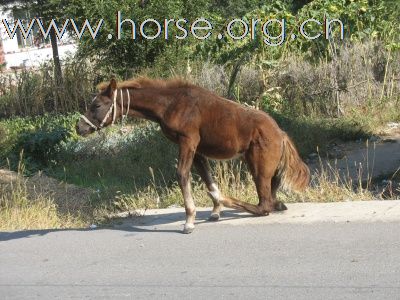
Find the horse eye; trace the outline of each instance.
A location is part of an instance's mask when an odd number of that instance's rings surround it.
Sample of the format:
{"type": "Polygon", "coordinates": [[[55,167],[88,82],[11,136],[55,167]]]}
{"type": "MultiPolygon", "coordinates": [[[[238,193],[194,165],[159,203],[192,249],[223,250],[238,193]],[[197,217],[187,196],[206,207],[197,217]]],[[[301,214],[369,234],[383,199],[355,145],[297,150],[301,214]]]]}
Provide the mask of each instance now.
{"type": "Polygon", "coordinates": [[[90,108],[90,111],[94,112],[93,113],[102,106],[99,104],[94,104],[96,105],[92,105],[90,108]]]}

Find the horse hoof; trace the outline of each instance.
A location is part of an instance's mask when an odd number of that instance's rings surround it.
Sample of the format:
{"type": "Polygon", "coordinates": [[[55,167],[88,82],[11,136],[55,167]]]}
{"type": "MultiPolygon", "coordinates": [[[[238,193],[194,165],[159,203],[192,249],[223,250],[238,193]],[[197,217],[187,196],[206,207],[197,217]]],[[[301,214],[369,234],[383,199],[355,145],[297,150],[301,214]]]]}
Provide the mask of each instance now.
{"type": "Polygon", "coordinates": [[[220,217],[221,216],[217,213],[212,213],[209,218],[208,220],[212,222],[218,221],[220,217]]]}
{"type": "Polygon", "coordinates": [[[189,234],[193,232],[194,230],[194,225],[192,224],[185,224],[184,226],[183,233],[185,234],[189,234]]]}
{"type": "Polygon", "coordinates": [[[276,203],[275,206],[275,210],[278,211],[282,211],[287,210],[287,209],[286,205],[282,202],[280,202],[280,201],[276,203]]]}

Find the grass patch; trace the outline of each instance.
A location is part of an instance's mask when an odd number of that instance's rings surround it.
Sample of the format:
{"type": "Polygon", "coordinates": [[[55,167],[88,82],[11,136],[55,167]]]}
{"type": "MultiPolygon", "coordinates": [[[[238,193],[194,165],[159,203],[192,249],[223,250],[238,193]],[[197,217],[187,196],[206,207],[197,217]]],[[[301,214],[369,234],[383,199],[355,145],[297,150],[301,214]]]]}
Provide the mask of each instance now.
{"type": "Polygon", "coordinates": [[[286,202],[330,202],[353,201],[376,200],[381,198],[377,193],[372,191],[372,187],[369,182],[365,184],[360,178],[352,178],[340,172],[335,166],[328,163],[324,163],[320,160],[319,168],[312,176],[310,186],[306,189],[304,193],[293,193],[289,194],[279,193],[282,200],[286,202]]]}
{"type": "Polygon", "coordinates": [[[284,114],[273,112],[270,113],[278,123],[293,139],[301,155],[304,157],[318,149],[322,154],[327,150],[327,146],[334,141],[340,141],[344,142],[358,140],[364,140],[373,135],[380,134],[381,129],[389,122],[400,122],[400,110],[396,108],[390,103],[384,103],[374,107],[365,107],[362,109],[353,109],[348,115],[338,118],[318,117],[314,116],[312,117],[302,116],[294,118],[284,114]]]}
{"type": "MultiPolygon", "coordinates": [[[[12,230],[58,228],[85,228],[92,223],[108,223],[116,213],[174,206],[183,207],[183,201],[180,189],[175,182],[170,183],[156,184],[154,173],[147,185],[129,192],[101,193],[88,194],[81,188],[67,185],[49,177],[42,181],[38,175],[25,179],[20,176],[9,185],[0,184],[0,230],[12,230]]],[[[371,186],[359,180],[344,177],[335,167],[321,162],[320,170],[313,174],[311,184],[302,194],[281,191],[277,194],[279,199],[287,203],[300,202],[331,202],[382,199],[381,195],[372,191],[371,186]]],[[[231,196],[250,203],[256,204],[258,200],[254,184],[245,164],[240,161],[227,161],[212,163],[213,174],[223,194],[231,196]]],[[[192,183],[193,196],[195,200],[196,206],[211,206],[212,203],[208,196],[204,185],[194,172],[192,183]]]]}
{"type": "Polygon", "coordinates": [[[54,199],[43,194],[39,194],[33,195],[28,192],[28,189],[23,179],[19,178],[17,181],[9,185],[0,185],[0,231],[7,231],[29,229],[69,228],[83,227],[85,223],[82,218],[76,215],[78,212],[71,213],[67,212],[61,213],[54,199]]]}
{"type": "MultiPolygon", "coordinates": [[[[123,127],[118,125],[84,139],[76,136],[74,130],[77,114],[65,116],[46,115],[34,118],[17,118],[0,121],[0,165],[17,170],[22,174],[30,176],[27,181],[21,181],[1,190],[0,219],[0,226],[2,230],[85,227],[94,222],[104,222],[117,212],[151,208],[163,208],[183,205],[182,195],[176,181],[177,147],[165,138],[156,124],[145,122],[132,122],[123,127]],[[45,183],[36,175],[38,170],[43,170],[43,176],[48,176],[45,183]],[[18,166],[21,161],[25,164],[27,170],[21,170],[18,166]],[[67,184],[74,184],[78,189],[72,188],[67,184]],[[83,192],[86,187],[90,196],[83,192]],[[70,199],[83,199],[76,202],[70,199]],[[24,154],[21,160],[20,153],[24,154]]],[[[356,110],[350,115],[338,118],[304,117],[291,118],[286,115],[276,113],[272,114],[282,128],[292,136],[303,157],[319,148],[323,156],[327,145],[335,140],[345,141],[365,138],[379,132],[381,125],[390,120],[399,121],[399,112],[388,105],[383,105],[379,115],[374,109],[362,111],[356,110]]],[[[381,197],[370,188],[351,179],[340,176],[334,168],[328,167],[313,175],[311,186],[303,194],[279,193],[279,198],[286,202],[325,202],[375,199],[381,197]]],[[[212,167],[214,176],[224,194],[252,203],[258,202],[254,184],[245,164],[239,160],[230,162],[213,162],[212,167]]],[[[194,171],[192,190],[197,206],[211,206],[212,203],[208,196],[204,185],[194,171]]]]}
{"type": "Polygon", "coordinates": [[[304,157],[318,149],[322,152],[324,152],[332,141],[339,140],[344,141],[348,141],[367,138],[373,134],[372,128],[354,118],[319,118],[301,117],[293,119],[288,118],[287,116],[274,114],[275,118],[281,127],[283,129],[292,137],[301,155],[304,157]]]}
{"type": "Polygon", "coordinates": [[[92,188],[108,194],[114,194],[118,191],[122,193],[129,193],[145,188],[150,184],[164,186],[169,186],[175,180],[177,151],[177,147],[166,139],[155,124],[149,122],[128,125],[121,131],[121,127],[117,126],[111,128],[105,133],[95,134],[85,139],[80,139],[62,143],[58,157],[57,163],[46,171],[53,176],[78,185],[92,188]]]}

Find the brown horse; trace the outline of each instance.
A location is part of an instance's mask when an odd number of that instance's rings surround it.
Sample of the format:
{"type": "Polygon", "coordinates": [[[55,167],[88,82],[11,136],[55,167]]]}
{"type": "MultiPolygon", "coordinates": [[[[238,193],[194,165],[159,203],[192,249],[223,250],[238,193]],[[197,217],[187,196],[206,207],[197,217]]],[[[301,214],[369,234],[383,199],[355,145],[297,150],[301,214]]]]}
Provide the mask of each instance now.
{"type": "Polygon", "coordinates": [[[308,185],[310,176],[308,167],[304,164],[287,134],[280,129],[275,121],[265,112],[246,107],[218,96],[205,89],[180,80],[155,80],[144,78],[118,83],[113,78],[109,84],[100,86],[102,91],[93,99],[90,107],[77,123],[76,127],[78,134],[85,136],[113,123],[118,119],[128,115],[148,119],[158,123],[166,137],[179,146],[179,156],[177,170],[178,181],[183,195],[186,213],[186,221],[183,232],[188,233],[193,231],[196,211],[191,193],[190,172],[193,163],[206,185],[214,205],[210,219],[219,220],[221,205],[246,211],[256,215],[266,215],[275,210],[286,210],[286,206],[275,198],[279,186],[301,191],[308,185]],[[231,159],[243,156],[255,181],[259,201],[258,206],[224,196],[220,192],[211,175],[207,158],[216,159],[231,159]]]}

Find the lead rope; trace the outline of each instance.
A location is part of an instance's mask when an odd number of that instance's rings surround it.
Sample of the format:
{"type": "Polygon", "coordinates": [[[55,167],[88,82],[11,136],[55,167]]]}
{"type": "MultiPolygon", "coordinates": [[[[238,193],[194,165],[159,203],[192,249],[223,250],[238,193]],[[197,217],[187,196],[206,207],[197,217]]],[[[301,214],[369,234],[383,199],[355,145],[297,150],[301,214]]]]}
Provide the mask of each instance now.
{"type": "Polygon", "coordinates": [[[120,89],[120,94],[121,104],[120,102],[121,108],[121,125],[120,130],[122,130],[123,124],[123,115],[124,103],[123,99],[124,99],[123,95],[123,91],[124,90],[120,89]]]}
{"type": "Polygon", "coordinates": [[[115,108],[117,108],[116,104],[117,94],[118,90],[117,89],[114,93],[113,106],[114,107],[113,112],[113,117],[111,125],[114,125],[116,118],[116,113],[117,109],[115,108]]]}
{"type": "Polygon", "coordinates": [[[113,98],[113,102],[104,118],[100,125],[97,129],[101,129],[104,125],[107,120],[112,112],[113,112],[113,117],[111,125],[113,125],[115,121],[116,115],[116,105],[117,91],[115,91],[114,94],[113,98]]]}
{"type": "MultiPolygon", "coordinates": [[[[124,126],[126,122],[127,117],[128,117],[130,105],[130,98],[129,89],[126,89],[128,101],[127,106],[126,113],[124,116],[123,105],[122,103],[121,114],[121,122],[122,126],[124,126]]],[[[121,98],[123,94],[122,95],[122,90],[121,93],[121,98]]]]}
{"type": "Polygon", "coordinates": [[[130,109],[130,96],[129,89],[127,89],[128,100],[128,104],[127,108],[126,117],[127,119],[130,109]]]}

